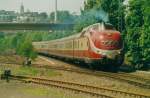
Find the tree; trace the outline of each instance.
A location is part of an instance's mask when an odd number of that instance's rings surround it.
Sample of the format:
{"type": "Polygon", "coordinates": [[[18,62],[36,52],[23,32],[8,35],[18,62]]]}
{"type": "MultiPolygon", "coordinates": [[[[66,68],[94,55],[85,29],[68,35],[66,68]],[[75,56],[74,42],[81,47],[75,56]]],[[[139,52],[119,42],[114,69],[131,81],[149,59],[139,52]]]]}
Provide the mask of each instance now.
{"type": "Polygon", "coordinates": [[[126,39],[126,43],[128,47],[127,56],[132,64],[136,66],[136,68],[141,68],[141,67],[145,68],[150,67],[150,55],[149,57],[150,49],[150,26],[149,28],[150,22],[150,12],[149,14],[150,6],[149,8],[150,1],[144,0],[130,0],[129,3],[129,7],[126,19],[126,24],[127,32],[126,39]]]}
{"type": "Polygon", "coordinates": [[[15,50],[16,54],[17,54],[26,58],[26,62],[28,62],[32,60],[30,59],[35,59],[37,55],[35,51],[34,50],[33,46],[32,45],[32,37],[29,32],[27,35],[27,33],[23,34],[24,33],[16,33],[18,34],[8,35],[4,37],[2,37],[2,40],[0,37],[0,50],[1,54],[5,54],[10,51],[11,52],[15,53],[14,52],[15,50]]]}
{"type": "Polygon", "coordinates": [[[0,32],[0,39],[3,39],[5,36],[6,35],[2,32],[0,32]]]}
{"type": "Polygon", "coordinates": [[[39,18],[40,17],[43,19],[47,19],[48,17],[47,13],[43,12],[39,14],[39,18]]]}
{"type": "MultiPolygon", "coordinates": [[[[85,4],[84,7],[84,11],[81,12],[83,13],[88,12],[92,9],[94,9],[98,11],[102,10],[109,15],[108,16],[109,21],[107,21],[108,23],[109,22],[115,26],[115,28],[121,31],[125,30],[125,21],[124,16],[125,18],[124,12],[125,8],[123,4],[124,0],[116,0],[118,1],[114,0],[86,0],[88,1],[83,4],[85,4]]],[[[103,14],[102,12],[101,14],[103,14]]],[[[105,21],[103,21],[105,22],[107,22],[105,21]]]]}
{"type": "Polygon", "coordinates": [[[22,43],[19,43],[16,50],[17,50],[17,54],[22,55],[20,56],[26,57],[26,61],[25,61],[27,65],[30,65],[31,63],[31,59],[35,59],[37,56],[36,51],[35,53],[34,49],[32,45],[32,41],[26,38],[22,43]]]}
{"type": "Polygon", "coordinates": [[[74,28],[76,31],[77,32],[79,32],[85,27],[98,22],[103,22],[101,21],[107,22],[108,20],[108,16],[107,18],[108,14],[102,10],[90,9],[92,10],[87,11],[83,13],[82,14],[79,18],[76,19],[75,24],[76,24],[74,28]]]}

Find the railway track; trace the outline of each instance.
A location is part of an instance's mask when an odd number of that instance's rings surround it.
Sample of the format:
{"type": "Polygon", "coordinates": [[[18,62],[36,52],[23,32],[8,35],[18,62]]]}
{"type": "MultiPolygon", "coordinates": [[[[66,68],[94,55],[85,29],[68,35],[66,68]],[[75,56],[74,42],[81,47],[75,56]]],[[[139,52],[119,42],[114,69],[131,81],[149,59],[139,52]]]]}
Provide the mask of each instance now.
{"type": "Polygon", "coordinates": [[[41,68],[47,68],[57,70],[59,70],[73,72],[83,74],[95,76],[99,77],[102,76],[108,77],[114,79],[121,81],[126,82],[133,85],[144,88],[150,89],[150,79],[134,75],[126,73],[120,72],[122,73],[113,73],[109,72],[97,71],[93,71],[85,69],[76,69],[72,68],[58,67],[47,66],[39,65],[33,65],[34,67],[41,68]]]}
{"type": "Polygon", "coordinates": [[[119,90],[116,90],[108,88],[98,87],[92,86],[81,84],[69,82],[54,80],[46,79],[35,77],[19,76],[17,76],[11,75],[11,78],[14,79],[20,80],[26,82],[38,84],[49,86],[56,87],[56,88],[60,88],[73,91],[86,94],[93,96],[104,98],[123,98],[121,97],[126,98],[150,98],[150,96],[146,95],[139,94],[135,93],[127,92],[119,90]]]}
{"type": "Polygon", "coordinates": [[[89,86],[89,87],[88,86],[86,87],[86,85],[84,85],[73,83],[60,81],[45,79],[32,77],[20,76],[16,76],[12,75],[10,76],[13,80],[14,79],[26,82],[27,83],[33,83],[42,85],[49,86],[53,87],[60,88],[67,90],[76,92],[81,93],[87,94],[93,96],[100,98],[115,98],[115,97],[104,94],[103,93],[93,92],[90,90],[84,89],[81,87],[88,88],[89,88],[90,87],[91,90],[92,88],[89,86]]]}
{"type": "MultiPolygon", "coordinates": [[[[131,74],[123,72],[115,73],[100,71],[94,71],[94,72],[90,70],[86,70],[76,69],[60,68],[56,67],[56,68],[50,66],[46,66],[50,68],[57,69],[67,71],[75,72],[80,73],[88,74],[96,76],[99,76],[103,75],[108,77],[117,79],[118,81],[118,79],[122,81],[129,82],[127,83],[133,84],[137,86],[138,86],[150,89],[150,78],[146,78],[139,76],[138,76],[131,74]]],[[[48,58],[47,60],[49,60],[48,58]]]]}
{"type": "Polygon", "coordinates": [[[42,66],[32,65],[39,68],[48,68],[57,70],[61,70],[65,71],[74,72],[78,73],[83,74],[91,75],[101,77],[99,76],[103,76],[118,80],[129,83],[130,84],[140,87],[150,89],[150,79],[134,75],[133,75],[126,73],[120,72],[122,73],[113,73],[109,72],[97,71],[93,71],[85,69],[82,69],[78,70],[80,69],[75,69],[60,67],[44,66],[42,66]]]}
{"type": "MultiPolygon", "coordinates": [[[[129,82],[133,83],[136,82],[138,87],[139,84],[139,86],[144,87],[150,89],[150,79],[139,76],[134,75],[126,73],[120,72],[122,73],[115,74],[117,73],[114,73],[115,77],[117,74],[119,78],[125,77],[124,78],[128,80],[126,81],[131,80],[129,82]],[[133,81],[135,82],[132,82],[133,81]]],[[[136,84],[135,83],[135,85],[136,85],[136,84]]]]}
{"type": "Polygon", "coordinates": [[[122,72],[119,73],[119,74],[125,77],[129,77],[134,79],[135,77],[136,80],[143,81],[146,83],[150,83],[150,79],[142,77],[143,76],[139,76],[135,75],[122,72]]]}

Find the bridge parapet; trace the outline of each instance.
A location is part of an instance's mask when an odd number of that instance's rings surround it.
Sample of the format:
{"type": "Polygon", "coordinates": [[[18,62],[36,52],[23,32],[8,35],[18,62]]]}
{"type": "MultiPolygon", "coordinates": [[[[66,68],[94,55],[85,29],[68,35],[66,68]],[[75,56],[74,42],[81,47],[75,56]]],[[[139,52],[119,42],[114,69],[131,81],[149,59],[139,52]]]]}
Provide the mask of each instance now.
{"type": "Polygon", "coordinates": [[[0,30],[73,30],[73,28],[74,24],[62,24],[48,23],[0,23],[0,30]]]}

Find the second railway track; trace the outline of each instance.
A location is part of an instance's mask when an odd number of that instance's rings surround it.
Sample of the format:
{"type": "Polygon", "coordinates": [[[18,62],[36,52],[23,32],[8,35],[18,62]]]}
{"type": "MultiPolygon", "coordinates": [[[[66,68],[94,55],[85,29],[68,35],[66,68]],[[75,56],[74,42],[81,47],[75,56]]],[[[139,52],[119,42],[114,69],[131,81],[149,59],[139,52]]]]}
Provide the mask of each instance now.
{"type": "MultiPolygon", "coordinates": [[[[37,65],[33,65],[34,67],[41,68],[47,68],[57,70],[59,70],[73,72],[77,73],[82,74],[90,75],[99,77],[102,76],[108,77],[114,79],[121,81],[126,82],[133,85],[144,88],[150,89],[150,80],[149,78],[145,78],[140,76],[133,75],[128,73],[113,73],[109,72],[97,71],[93,71],[85,69],[79,69],[71,68],[61,67],[47,66],[39,65],[35,64],[37,65]]],[[[13,64],[6,64],[9,65],[15,65],[13,64]]]]}
{"type": "Polygon", "coordinates": [[[11,78],[15,79],[19,79],[26,82],[31,82],[37,84],[45,85],[54,87],[61,88],[69,90],[83,93],[98,97],[107,98],[123,98],[121,97],[126,98],[150,98],[150,96],[146,95],[139,94],[135,93],[127,92],[119,90],[116,90],[108,88],[98,87],[87,85],[81,84],[70,82],[61,81],[55,80],[46,79],[35,77],[19,76],[17,76],[11,75],[11,78]]]}
{"type": "Polygon", "coordinates": [[[38,66],[34,65],[35,67],[44,68],[48,68],[58,70],[68,71],[77,73],[91,75],[101,77],[99,76],[103,76],[118,80],[129,83],[130,84],[144,88],[150,89],[150,79],[139,76],[134,75],[126,73],[113,73],[109,72],[97,71],[93,71],[84,69],[80,69],[68,68],[60,67],[44,66],[38,66]]]}

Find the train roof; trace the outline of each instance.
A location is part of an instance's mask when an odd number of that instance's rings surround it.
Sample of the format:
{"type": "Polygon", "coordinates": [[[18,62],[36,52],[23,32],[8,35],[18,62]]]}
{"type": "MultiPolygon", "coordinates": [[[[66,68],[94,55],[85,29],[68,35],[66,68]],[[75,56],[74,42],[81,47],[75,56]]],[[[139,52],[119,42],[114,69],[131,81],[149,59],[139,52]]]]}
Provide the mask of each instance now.
{"type": "Polygon", "coordinates": [[[70,35],[70,36],[59,39],[53,40],[49,42],[56,42],[60,41],[64,40],[62,41],[72,39],[80,37],[81,33],[76,33],[78,34],[70,35]]]}
{"type": "Polygon", "coordinates": [[[94,24],[93,24],[83,29],[82,31],[88,31],[90,29],[94,29],[92,28],[99,30],[99,31],[108,30],[115,30],[114,26],[112,24],[108,23],[96,23],[94,24]]]}
{"type": "Polygon", "coordinates": [[[67,40],[76,38],[80,37],[81,33],[77,33],[79,34],[76,34],[66,37],[59,39],[58,39],[47,41],[34,42],[33,43],[33,44],[44,43],[42,44],[46,43],[45,44],[50,42],[54,43],[55,42],[59,42],[67,40]]]}
{"type": "Polygon", "coordinates": [[[108,30],[114,30],[114,28],[112,24],[108,23],[96,23],[94,24],[93,24],[85,28],[79,33],[66,37],[59,39],[52,40],[48,41],[34,42],[33,43],[33,44],[37,43],[35,44],[40,43],[44,43],[42,44],[46,43],[45,44],[50,42],[54,43],[55,42],[59,42],[71,39],[77,38],[81,36],[81,32],[88,31],[91,29],[98,29],[99,31],[108,30]]]}

